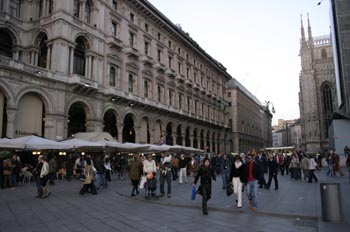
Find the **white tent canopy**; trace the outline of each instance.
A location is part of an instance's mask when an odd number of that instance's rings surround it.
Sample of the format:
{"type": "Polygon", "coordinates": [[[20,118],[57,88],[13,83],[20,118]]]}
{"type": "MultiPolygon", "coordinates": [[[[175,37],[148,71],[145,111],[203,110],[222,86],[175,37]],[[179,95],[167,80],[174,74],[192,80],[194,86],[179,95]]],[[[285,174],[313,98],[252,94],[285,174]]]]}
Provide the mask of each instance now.
{"type": "Polygon", "coordinates": [[[98,148],[101,149],[105,146],[103,144],[96,142],[90,142],[88,141],[75,138],[71,138],[73,139],[64,140],[59,143],[64,144],[68,146],[69,146],[70,149],[94,149],[98,148]]]}
{"type": "Polygon", "coordinates": [[[11,139],[7,140],[9,141],[4,140],[0,141],[0,147],[3,148],[21,149],[32,150],[51,150],[70,149],[67,145],[59,143],[55,141],[49,140],[38,136],[32,135],[28,136],[27,136],[11,139]]]}

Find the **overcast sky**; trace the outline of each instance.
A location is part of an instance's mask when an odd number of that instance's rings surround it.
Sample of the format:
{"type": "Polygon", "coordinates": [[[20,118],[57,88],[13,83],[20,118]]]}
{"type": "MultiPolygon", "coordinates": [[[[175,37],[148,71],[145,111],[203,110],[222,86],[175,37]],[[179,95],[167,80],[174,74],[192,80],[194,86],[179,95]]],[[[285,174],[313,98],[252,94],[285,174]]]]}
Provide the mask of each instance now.
{"type": "Polygon", "coordinates": [[[307,12],[309,14],[313,37],[330,34],[329,1],[325,0],[318,6],[319,0],[148,0],[175,24],[180,24],[183,30],[189,33],[194,40],[213,57],[225,66],[230,74],[239,81],[254,95],[262,102],[269,101],[275,105],[276,113],[273,118],[273,125],[280,119],[294,119],[299,118],[299,108],[298,103],[300,60],[299,54],[300,24],[300,15],[303,15],[304,26],[307,34],[307,12]]]}

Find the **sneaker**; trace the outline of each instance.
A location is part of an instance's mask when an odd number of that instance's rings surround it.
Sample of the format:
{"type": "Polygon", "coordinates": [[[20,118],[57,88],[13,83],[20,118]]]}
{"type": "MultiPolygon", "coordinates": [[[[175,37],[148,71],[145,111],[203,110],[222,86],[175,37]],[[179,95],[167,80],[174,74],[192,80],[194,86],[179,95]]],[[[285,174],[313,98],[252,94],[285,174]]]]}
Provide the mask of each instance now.
{"type": "Polygon", "coordinates": [[[252,207],[253,203],[250,199],[249,204],[250,205],[251,205],[252,207]]]}
{"type": "Polygon", "coordinates": [[[208,212],[207,211],[203,211],[204,216],[205,215],[208,215],[208,212]]]}
{"type": "Polygon", "coordinates": [[[133,192],[131,195],[131,197],[135,197],[136,196],[133,192]]]}
{"type": "Polygon", "coordinates": [[[252,211],[256,211],[258,209],[256,207],[252,207],[252,211]]]}
{"type": "Polygon", "coordinates": [[[171,198],[171,194],[168,194],[167,197],[170,198],[171,198]]]}

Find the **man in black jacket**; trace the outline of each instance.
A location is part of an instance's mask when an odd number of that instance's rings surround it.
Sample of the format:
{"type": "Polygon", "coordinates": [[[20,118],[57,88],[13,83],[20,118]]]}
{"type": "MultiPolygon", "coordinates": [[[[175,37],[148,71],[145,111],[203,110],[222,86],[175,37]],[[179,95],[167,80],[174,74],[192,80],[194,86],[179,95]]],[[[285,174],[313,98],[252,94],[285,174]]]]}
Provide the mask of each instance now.
{"type": "Polygon", "coordinates": [[[201,178],[200,185],[198,191],[202,196],[202,206],[203,214],[206,215],[208,214],[207,207],[207,202],[211,197],[211,188],[212,178],[215,182],[216,180],[216,176],[214,170],[210,168],[210,162],[208,158],[203,159],[203,164],[199,170],[197,174],[193,183],[194,187],[195,186],[199,178],[201,178]]]}
{"type": "Polygon", "coordinates": [[[273,157],[273,155],[269,155],[268,168],[269,166],[269,177],[268,182],[266,188],[267,189],[269,189],[271,185],[272,179],[273,178],[274,178],[275,188],[275,190],[278,190],[278,181],[277,179],[278,165],[276,161],[273,157]]]}
{"type": "Polygon", "coordinates": [[[245,178],[247,181],[247,195],[251,206],[253,211],[256,211],[257,207],[258,184],[259,172],[259,167],[254,160],[254,156],[250,154],[249,153],[248,157],[248,161],[245,165],[245,178]]]}

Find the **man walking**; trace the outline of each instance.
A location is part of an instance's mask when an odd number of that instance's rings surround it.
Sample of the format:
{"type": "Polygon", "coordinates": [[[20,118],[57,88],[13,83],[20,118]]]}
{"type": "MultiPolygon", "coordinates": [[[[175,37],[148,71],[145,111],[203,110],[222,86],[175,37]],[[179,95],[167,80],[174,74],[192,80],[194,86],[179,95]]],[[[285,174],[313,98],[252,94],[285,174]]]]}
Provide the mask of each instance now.
{"type": "Polygon", "coordinates": [[[179,176],[179,184],[182,184],[183,182],[183,178],[185,179],[185,183],[187,183],[187,164],[186,160],[184,156],[184,154],[181,154],[179,162],[179,169],[180,167],[179,176]]]}
{"type": "Polygon", "coordinates": [[[226,189],[227,185],[228,184],[231,171],[231,161],[228,159],[226,154],[224,154],[222,159],[221,162],[220,168],[221,170],[222,179],[223,187],[221,188],[226,189]]]}
{"type": "Polygon", "coordinates": [[[271,185],[272,181],[272,177],[274,179],[275,189],[276,190],[278,190],[278,181],[277,177],[278,169],[278,165],[276,161],[271,154],[269,157],[268,165],[269,171],[269,177],[268,182],[266,188],[267,189],[269,189],[271,185]]]}
{"type": "Polygon", "coordinates": [[[258,187],[259,169],[258,165],[255,163],[253,155],[249,154],[248,157],[247,156],[248,161],[245,165],[245,178],[247,181],[247,194],[249,201],[250,205],[252,206],[252,210],[255,211],[257,210],[257,199],[258,187]]]}

